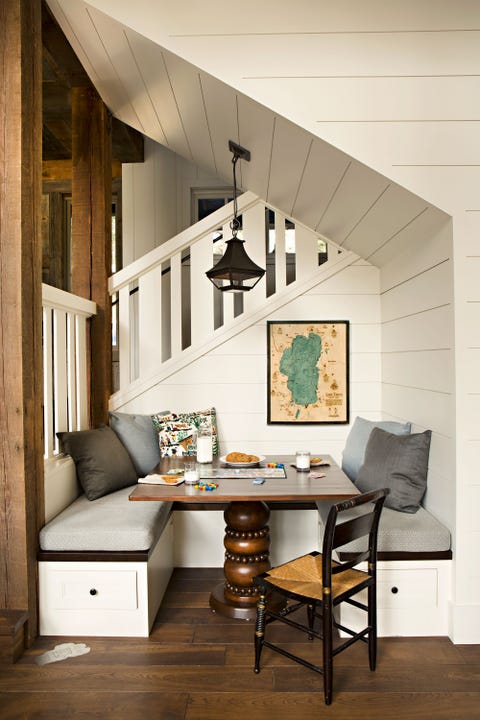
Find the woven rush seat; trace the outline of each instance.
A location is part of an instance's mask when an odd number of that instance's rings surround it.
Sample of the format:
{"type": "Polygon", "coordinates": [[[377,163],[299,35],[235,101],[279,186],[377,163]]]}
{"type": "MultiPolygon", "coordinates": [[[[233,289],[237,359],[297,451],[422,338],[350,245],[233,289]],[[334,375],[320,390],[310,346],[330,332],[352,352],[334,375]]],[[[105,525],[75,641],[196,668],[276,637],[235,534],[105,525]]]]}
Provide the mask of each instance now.
{"type": "MultiPolygon", "coordinates": [[[[313,552],[277,567],[267,572],[265,576],[268,580],[269,584],[295,594],[307,596],[321,601],[323,596],[322,567],[322,555],[313,552]]],[[[332,576],[332,597],[336,598],[346,592],[351,590],[368,578],[368,574],[360,570],[350,569],[341,574],[332,576]]],[[[338,563],[332,562],[332,567],[337,567],[338,563]]]]}

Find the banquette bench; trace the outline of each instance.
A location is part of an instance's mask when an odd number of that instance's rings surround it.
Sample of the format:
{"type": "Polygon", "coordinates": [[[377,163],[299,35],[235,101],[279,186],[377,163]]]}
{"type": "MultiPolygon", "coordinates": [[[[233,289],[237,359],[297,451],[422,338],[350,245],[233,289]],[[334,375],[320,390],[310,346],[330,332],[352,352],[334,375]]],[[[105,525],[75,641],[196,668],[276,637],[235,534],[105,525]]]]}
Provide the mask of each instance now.
{"type": "MultiPolygon", "coordinates": [[[[171,503],[130,503],[127,498],[137,478],[145,474],[159,461],[158,445],[155,433],[150,437],[149,416],[111,414],[111,425],[134,461],[134,477],[127,475],[121,488],[89,500],[87,491],[68,502],[41,530],[39,556],[40,634],[45,635],[138,636],[148,636],[173,569],[173,523],[171,503]]],[[[420,504],[415,512],[402,512],[384,507],[379,530],[378,599],[379,635],[448,635],[447,612],[450,595],[451,539],[449,530],[420,504]]],[[[396,430],[391,424],[373,423],[357,418],[347,441],[342,467],[356,483],[365,457],[366,447],[373,428],[388,425],[387,432],[396,430]],[[362,442],[356,442],[352,452],[351,436],[358,438],[358,427],[362,430],[362,442]]],[[[86,466],[82,467],[82,454],[66,439],[68,449],[75,458],[76,476],[82,478],[82,471],[92,474],[92,447],[88,449],[86,466]]],[[[321,546],[323,527],[330,506],[328,502],[317,502],[321,546]]],[[[95,440],[112,442],[112,430],[93,431],[95,440]]],[[[109,445],[107,454],[102,446],[96,453],[111,465],[112,449],[109,445]]],[[[89,490],[88,482],[83,476],[83,485],[89,490]]],[[[347,554],[351,548],[345,547],[340,551],[347,554]]],[[[93,466],[93,477],[99,469],[93,466]]]]}
{"type": "Polygon", "coordinates": [[[59,433],[66,456],[54,464],[55,470],[46,473],[46,496],[54,506],[47,514],[48,521],[39,536],[39,599],[40,633],[44,635],[148,636],[173,570],[173,524],[171,503],[130,503],[128,497],[139,477],[144,476],[160,459],[156,433],[149,416],[111,413],[109,427],[70,433],[59,433]]]}
{"type": "Polygon", "coordinates": [[[127,497],[134,487],[128,487],[91,501],[83,494],[46,525],[40,532],[39,573],[40,605],[40,635],[148,636],[173,570],[173,532],[170,503],[130,503],[127,497]]]}
{"type": "MultiPolygon", "coordinates": [[[[374,422],[357,417],[347,438],[341,466],[362,492],[376,486],[388,485],[392,491],[380,517],[377,549],[378,553],[377,578],[378,634],[384,636],[423,636],[448,634],[448,610],[451,588],[451,534],[448,528],[421,504],[426,491],[430,438],[430,433],[411,434],[410,423],[374,422]]],[[[319,541],[323,541],[323,531],[331,504],[327,501],[318,501],[317,505],[319,517],[320,535],[319,541]]],[[[358,541],[337,549],[341,560],[346,560],[359,547],[358,541]]],[[[343,615],[348,626],[357,610],[344,604],[343,615]]],[[[362,508],[352,508],[344,519],[362,514],[362,508]]]]}

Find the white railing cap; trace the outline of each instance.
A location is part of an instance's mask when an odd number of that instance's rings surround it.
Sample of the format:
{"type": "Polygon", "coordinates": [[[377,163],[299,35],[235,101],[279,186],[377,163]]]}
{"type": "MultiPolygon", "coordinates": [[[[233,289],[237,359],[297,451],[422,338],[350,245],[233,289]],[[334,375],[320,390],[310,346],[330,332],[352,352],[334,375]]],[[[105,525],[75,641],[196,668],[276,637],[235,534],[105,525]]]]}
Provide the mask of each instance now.
{"type": "Polygon", "coordinates": [[[89,317],[96,314],[96,303],[92,301],[62,290],[58,288],[42,283],[42,303],[44,307],[49,307],[63,310],[67,312],[73,312],[81,316],[89,317]]]}

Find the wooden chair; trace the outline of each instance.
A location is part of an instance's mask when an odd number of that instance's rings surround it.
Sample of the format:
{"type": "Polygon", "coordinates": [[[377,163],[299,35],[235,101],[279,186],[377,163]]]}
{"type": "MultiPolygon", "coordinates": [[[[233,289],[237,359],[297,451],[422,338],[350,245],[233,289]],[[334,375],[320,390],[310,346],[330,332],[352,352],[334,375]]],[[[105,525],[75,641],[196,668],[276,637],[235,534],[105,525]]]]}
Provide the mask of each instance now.
{"type": "Polygon", "coordinates": [[[323,675],[325,703],[329,705],[332,699],[333,657],[359,640],[368,644],[370,670],[375,670],[377,638],[376,613],[376,552],[378,525],[383,504],[389,489],[381,489],[357,496],[332,506],[326,523],[322,554],[316,551],[271,569],[255,578],[254,582],[260,587],[255,634],[255,673],[260,672],[260,658],[263,647],[267,647],[323,675]],[[265,627],[275,621],[279,621],[306,633],[309,639],[318,638],[323,641],[323,662],[318,666],[268,641],[265,636],[265,627]],[[361,631],[355,631],[343,626],[334,617],[334,611],[343,601],[367,612],[367,624],[361,631]],[[340,562],[333,557],[334,550],[355,539],[365,536],[365,550],[346,562],[340,562]],[[343,514],[350,509],[362,505],[365,509],[365,514],[351,520],[343,514]],[[302,622],[294,620],[289,616],[306,607],[306,619],[302,622]],[[333,646],[334,627],[348,637],[333,646]],[[367,588],[367,604],[352,597],[367,588]],[[285,601],[284,608],[279,611],[269,607],[269,597],[277,609],[281,598],[285,601]],[[367,562],[367,571],[354,568],[361,562],[367,562]]]}

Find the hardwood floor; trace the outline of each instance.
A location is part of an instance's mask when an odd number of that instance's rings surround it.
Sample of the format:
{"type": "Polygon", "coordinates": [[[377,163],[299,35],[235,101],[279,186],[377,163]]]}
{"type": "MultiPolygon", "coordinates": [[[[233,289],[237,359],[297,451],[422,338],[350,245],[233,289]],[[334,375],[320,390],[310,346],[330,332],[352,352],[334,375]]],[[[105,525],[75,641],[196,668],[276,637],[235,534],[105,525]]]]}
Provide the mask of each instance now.
{"type": "MultiPolygon", "coordinates": [[[[174,573],[151,636],[147,639],[85,638],[40,637],[15,665],[0,666],[0,720],[37,720],[91,718],[123,720],[280,720],[316,720],[327,717],[342,720],[381,720],[388,718],[407,720],[471,720],[480,718],[480,645],[455,646],[446,638],[387,638],[379,640],[378,666],[375,673],[369,672],[366,646],[357,644],[338,657],[334,669],[334,697],[331,707],[324,706],[322,677],[265,648],[261,674],[253,674],[253,624],[224,618],[211,612],[208,605],[209,590],[222,576],[222,569],[178,569],[174,573]],[[43,666],[35,664],[36,657],[63,641],[84,642],[92,649],[88,654],[43,666]]],[[[298,633],[284,626],[276,628],[277,638],[298,647],[298,633]]],[[[319,645],[304,640],[301,651],[311,657],[319,645]]]]}

